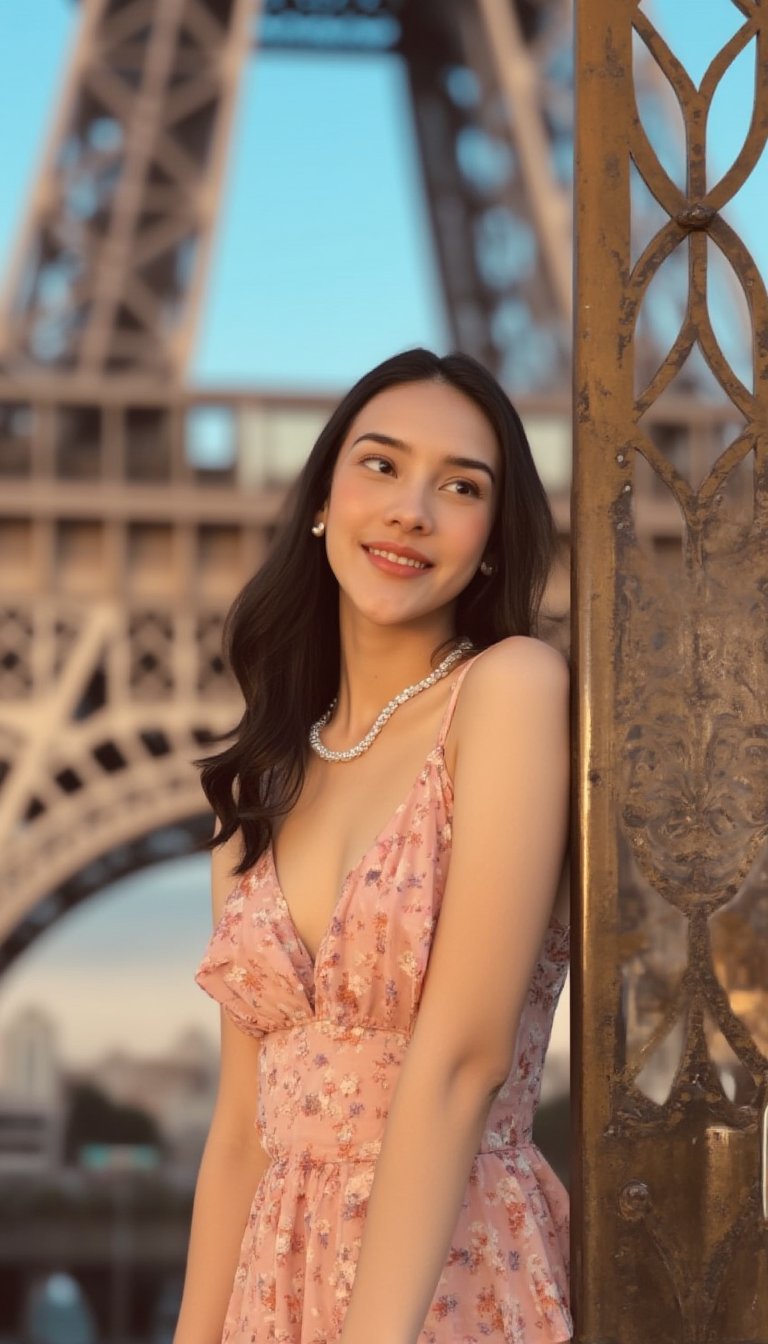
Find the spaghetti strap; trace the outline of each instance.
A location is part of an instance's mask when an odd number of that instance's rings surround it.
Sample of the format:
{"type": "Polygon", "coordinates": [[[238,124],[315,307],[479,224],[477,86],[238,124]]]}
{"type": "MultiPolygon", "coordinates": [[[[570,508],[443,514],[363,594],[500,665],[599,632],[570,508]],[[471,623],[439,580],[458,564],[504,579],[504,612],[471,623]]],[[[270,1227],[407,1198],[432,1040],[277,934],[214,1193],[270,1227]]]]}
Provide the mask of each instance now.
{"type": "Polygon", "coordinates": [[[444,746],[445,739],[450,726],[461,686],[464,678],[469,668],[474,662],[486,650],[480,650],[463,663],[457,673],[452,684],[452,691],[441,723],[436,746],[440,747],[444,746]]]}

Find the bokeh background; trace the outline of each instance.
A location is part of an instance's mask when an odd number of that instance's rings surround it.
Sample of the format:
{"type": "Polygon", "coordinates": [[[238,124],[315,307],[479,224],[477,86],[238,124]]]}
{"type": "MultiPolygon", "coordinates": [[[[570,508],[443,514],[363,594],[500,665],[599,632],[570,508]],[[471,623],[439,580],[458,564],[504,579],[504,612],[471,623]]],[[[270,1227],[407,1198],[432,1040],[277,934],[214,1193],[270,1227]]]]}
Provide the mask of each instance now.
{"type": "MultiPolygon", "coordinates": [[[[216,1084],[218,1010],[191,980],[210,931],[207,855],[187,855],[158,863],[103,889],[55,924],[9,967],[0,980],[0,1101],[33,1084],[49,1098],[53,1123],[25,1155],[10,1129],[0,1163],[28,1175],[7,1197],[29,1207],[29,1229],[39,1228],[41,1219],[71,1218],[78,1199],[78,1152],[92,1173],[104,1168],[104,1179],[72,1235],[87,1239],[87,1218],[109,1233],[108,1272],[101,1282],[80,1273],[76,1290],[65,1263],[46,1287],[51,1327],[56,1344],[170,1339],[179,1274],[144,1283],[132,1260],[136,1210],[142,1199],[164,1200],[182,1234],[216,1084]],[[107,1303],[96,1326],[87,1309],[72,1306],[79,1293],[107,1303]],[[154,1194],[131,1178],[141,1168],[164,1175],[154,1194]],[[121,1145],[130,1180],[120,1173],[114,1150],[121,1145]],[[141,1298],[148,1305],[138,1318],[130,1304],[141,1298]]],[[[405,73],[396,59],[375,54],[354,56],[254,53],[241,90],[235,136],[190,380],[200,386],[339,394],[368,367],[398,349],[421,343],[444,352],[451,341],[407,101],[405,73]]],[[[6,267],[38,164],[80,9],[70,0],[34,0],[33,4],[4,6],[0,18],[0,274],[6,267]]],[[[735,25],[731,0],[671,0],[651,6],[658,26],[696,80],[735,25]]],[[[567,1181],[568,987],[556,1018],[544,1082],[540,1140],[567,1181]]],[[[737,61],[721,87],[711,126],[715,158],[727,167],[743,140],[751,98],[748,66],[737,61]]],[[[766,173],[757,171],[734,204],[734,222],[765,273],[768,269],[766,173]]],[[[25,1306],[16,1274],[0,1264],[0,1336],[20,1340],[25,1306]]],[[[673,163],[680,133],[671,116],[651,124],[657,148],[673,163]]],[[[661,295],[659,321],[668,325],[675,319],[661,295]]]]}

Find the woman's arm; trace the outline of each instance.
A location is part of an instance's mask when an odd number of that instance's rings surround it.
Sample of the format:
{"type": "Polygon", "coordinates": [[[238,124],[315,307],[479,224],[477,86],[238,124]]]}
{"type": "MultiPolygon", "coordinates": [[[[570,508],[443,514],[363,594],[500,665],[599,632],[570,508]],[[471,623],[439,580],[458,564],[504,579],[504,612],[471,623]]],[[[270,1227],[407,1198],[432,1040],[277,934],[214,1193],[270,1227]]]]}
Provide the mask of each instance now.
{"type": "MultiPolygon", "coordinates": [[[[255,1189],[270,1160],[260,1145],[254,1123],[258,1097],[258,1057],[261,1043],[234,1026],[222,1008],[220,1073],[216,1104],[197,1179],[183,1296],[173,1344],[220,1344],[227,1303],[233,1286],[238,1253],[255,1189]]],[[[212,897],[214,924],[218,921],[233,881],[231,872],[239,857],[239,834],[212,852],[212,897]]]]}
{"type": "Polygon", "coordinates": [[[569,806],[569,684],[567,663],[557,651],[537,640],[515,636],[488,650],[467,673],[454,720],[458,749],[454,786],[453,840],[450,867],[414,1033],[405,1058],[388,1119],[369,1202],[354,1285],[339,1344],[416,1344],[445,1261],[492,1098],[511,1068],[519,1019],[551,912],[567,841],[569,806]]]}

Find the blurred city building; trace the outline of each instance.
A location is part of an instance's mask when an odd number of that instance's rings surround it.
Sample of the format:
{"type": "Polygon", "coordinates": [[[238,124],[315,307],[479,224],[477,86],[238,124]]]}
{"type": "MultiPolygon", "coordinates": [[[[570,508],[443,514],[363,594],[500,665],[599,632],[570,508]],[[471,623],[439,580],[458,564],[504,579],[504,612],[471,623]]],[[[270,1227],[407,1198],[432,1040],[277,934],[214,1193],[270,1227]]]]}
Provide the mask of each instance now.
{"type": "Polygon", "coordinates": [[[170,1321],[177,1307],[192,1192],[213,1103],[219,1062],[210,1040],[195,1028],[184,1033],[167,1057],[111,1052],[86,1069],[66,1068],[59,1055],[54,1021],[32,1007],[10,1021],[0,1042],[0,1203],[4,1214],[0,1231],[0,1339],[17,1339],[6,1331],[20,1330],[19,1344],[89,1344],[107,1336],[122,1341],[136,1330],[153,1344],[170,1339],[170,1321]]]}
{"type": "Polygon", "coordinates": [[[2,1063],[0,1067],[0,1178],[4,1172],[45,1172],[56,1168],[61,1160],[64,1105],[64,1080],[57,1047],[55,1025],[44,1013],[30,1007],[9,1025],[2,1041],[2,1063]]]}
{"type": "MultiPolygon", "coordinates": [[[[154,1119],[163,1147],[163,1159],[184,1173],[195,1175],[210,1120],[218,1076],[218,1056],[210,1038],[197,1028],[186,1030],[166,1054],[147,1055],[114,1049],[85,1069],[65,1066],[57,1047],[55,1024],[45,1013],[30,1007],[10,1022],[0,1042],[3,1063],[0,1075],[0,1173],[50,1172],[60,1168],[67,1158],[78,1163],[78,1149],[65,1153],[64,1136],[74,1088],[90,1086],[119,1107],[130,1107],[154,1119]]],[[[85,1136],[92,1145],[109,1141],[108,1133],[95,1131],[85,1136]]]]}
{"type": "Polygon", "coordinates": [[[209,1038],[196,1028],[184,1033],[166,1055],[146,1056],[115,1049],[88,1069],[87,1080],[95,1084],[115,1102],[136,1107],[154,1118],[166,1147],[166,1159],[182,1170],[196,1172],[210,1121],[218,1076],[218,1055],[209,1038]]]}

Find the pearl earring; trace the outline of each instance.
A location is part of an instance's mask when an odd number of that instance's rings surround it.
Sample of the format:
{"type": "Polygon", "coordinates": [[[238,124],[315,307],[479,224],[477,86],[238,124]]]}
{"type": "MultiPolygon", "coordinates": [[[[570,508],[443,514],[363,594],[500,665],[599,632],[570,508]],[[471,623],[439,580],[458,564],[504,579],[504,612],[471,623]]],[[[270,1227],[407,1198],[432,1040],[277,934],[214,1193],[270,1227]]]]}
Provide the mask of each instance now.
{"type": "Polygon", "coordinates": [[[311,530],[313,535],[318,538],[323,536],[325,531],[325,522],[321,520],[312,526],[311,530]]]}
{"type": "Polygon", "coordinates": [[[492,563],[487,560],[483,560],[479,567],[481,573],[485,576],[491,576],[494,572],[494,567],[492,563]]]}

